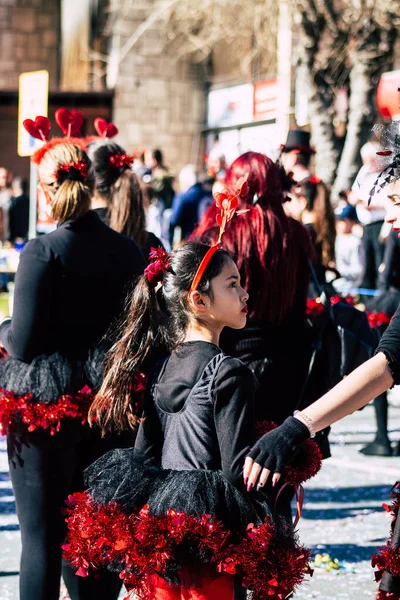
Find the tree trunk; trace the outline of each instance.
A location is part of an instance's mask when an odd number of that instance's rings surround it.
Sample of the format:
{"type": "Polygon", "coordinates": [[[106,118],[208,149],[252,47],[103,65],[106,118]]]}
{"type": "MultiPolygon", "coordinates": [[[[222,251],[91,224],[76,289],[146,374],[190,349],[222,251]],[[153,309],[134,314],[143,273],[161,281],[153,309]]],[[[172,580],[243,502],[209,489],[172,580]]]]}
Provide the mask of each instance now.
{"type": "Polygon", "coordinates": [[[349,78],[350,88],[350,98],[346,138],[332,191],[333,201],[337,200],[340,191],[350,189],[361,164],[361,159],[359,153],[360,148],[368,140],[376,115],[375,93],[377,84],[383,71],[390,66],[392,60],[396,31],[394,27],[383,28],[375,23],[367,22],[362,25],[353,39],[353,46],[350,52],[352,65],[349,78]]]}
{"type": "Polygon", "coordinates": [[[361,165],[360,148],[368,139],[376,114],[374,95],[376,87],[368,66],[359,62],[354,65],[351,70],[349,79],[350,85],[350,92],[349,107],[346,138],[332,189],[332,199],[335,203],[338,199],[339,192],[349,190],[351,187],[361,165]]]}
{"type": "Polygon", "coordinates": [[[331,185],[335,175],[338,157],[338,151],[335,146],[333,123],[333,112],[334,96],[331,88],[316,74],[314,77],[309,73],[310,87],[310,96],[309,100],[310,120],[312,135],[312,143],[316,150],[315,161],[315,165],[316,175],[322,179],[326,184],[331,185]]]}

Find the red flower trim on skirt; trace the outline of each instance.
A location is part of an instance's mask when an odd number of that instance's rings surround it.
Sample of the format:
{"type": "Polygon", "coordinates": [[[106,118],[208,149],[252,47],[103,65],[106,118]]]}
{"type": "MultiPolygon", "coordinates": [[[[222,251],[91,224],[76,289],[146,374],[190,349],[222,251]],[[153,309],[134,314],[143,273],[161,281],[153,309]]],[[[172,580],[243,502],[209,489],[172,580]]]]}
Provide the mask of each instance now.
{"type": "MultiPolygon", "coordinates": [[[[284,468],[282,476],[288,484],[296,486],[301,484],[313,477],[318,473],[322,465],[322,456],[317,443],[310,438],[304,445],[301,453],[295,457],[292,463],[284,468]]],[[[278,427],[277,424],[271,421],[258,421],[256,427],[257,435],[260,437],[266,433],[278,427]]]]}
{"type": "MultiPolygon", "coordinates": [[[[15,431],[23,424],[29,433],[38,429],[48,430],[51,436],[59,431],[63,420],[67,418],[80,420],[83,426],[87,421],[88,411],[94,399],[95,394],[88,386],[84,386],[79,392],[73,395],[64,395],[55,402],[45,403],[37,402],[32,399],[32,393],[21,396],[16,395],[11,391],[0,389],[0,435],[6,435],[15,431]]],[[[135,394],[135,412],[140,416],[142,411],[142,404],[145,387],[145,375],[139,372],[135,377],[132,387],[135,394]]]]}
{"type": "MultiPolygon", "coordinates": [[[[375,572],[375,577],[376,581],[380,581],[385,570],[395,577],[400,577],[400,547],[392,546],[392,537],[394,527],[400,507],[400,482],[398,482],[393,486],[391,494],[392,500],[390,505],[384,503],[383,508],[392,515],[391,532],[385,546],[378,549],[378,554],[373,555],[371,563],[373,568],[377,567],[378,568],[375,572]]],[[[384,592],[380,592],[380,594],[386,594],[381,598],[390,598],[397,599],[397,595],[384,592]]]]}
{"type": "Polygon", "coordinates": [[[310,551],[299,544],[294,545],[280,539],[275,530],[275,526],[267,519],[259,528],[250,523],[240,542],[233,545],[230,541],[230,533],[221,522],[213,520],[210,515],[204,514],[199,518],[171,510],[162,516],[154,516],[146,505],[139,511],[127,516],[116,502],[98,506],[86,491],[69,496],[67,514],[68,534],[66,543],[63,547],[64,556],[76,570],[77,575],[86,576],[92,571],[103,569],[112,563],[113,569],[118,571],[128,591],[134,593],[143,600],[148,598],[148,586],[154,573],[162,575],[166,573],[169,566],[174,565],[178,571],[187,567],[183,563],[190,549],[191,570],[204,565],[213,566],[215,573],[240,574],[243,584],[251,590],[254,600],[282,600],[303,581],[305,574],[311,573],[309,565],[310,551]]]}

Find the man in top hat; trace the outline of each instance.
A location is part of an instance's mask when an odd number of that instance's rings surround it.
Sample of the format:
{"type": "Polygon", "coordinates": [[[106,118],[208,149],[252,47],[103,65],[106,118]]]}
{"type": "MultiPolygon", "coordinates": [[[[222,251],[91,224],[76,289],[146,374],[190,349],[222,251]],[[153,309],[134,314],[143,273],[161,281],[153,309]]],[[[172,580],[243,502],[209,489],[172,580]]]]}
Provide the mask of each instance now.
{"type": "Polygon", "coordinates": [[[310,144],[310,133],[302,130],[289,130],[286,143],[281,146],[281,163],[287,174],[292,173],[294,181],[299,182],[313,175],[309,167],[312,155],[315,154],[315,150],[310,144]]]}

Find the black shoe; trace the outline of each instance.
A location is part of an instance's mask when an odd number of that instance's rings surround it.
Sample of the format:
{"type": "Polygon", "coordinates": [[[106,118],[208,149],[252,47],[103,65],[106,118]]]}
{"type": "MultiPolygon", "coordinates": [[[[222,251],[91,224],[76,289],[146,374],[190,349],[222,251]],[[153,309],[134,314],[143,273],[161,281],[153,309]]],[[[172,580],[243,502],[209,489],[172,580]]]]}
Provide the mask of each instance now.
{"type": "Polygon", "coordinates": [[[392,449],[389,441],[386,443],[382,443],[374,441],[364,446],[360,451],[361,454],[368,455],[384,456],[387,457],[392,456],[392,449]]]}

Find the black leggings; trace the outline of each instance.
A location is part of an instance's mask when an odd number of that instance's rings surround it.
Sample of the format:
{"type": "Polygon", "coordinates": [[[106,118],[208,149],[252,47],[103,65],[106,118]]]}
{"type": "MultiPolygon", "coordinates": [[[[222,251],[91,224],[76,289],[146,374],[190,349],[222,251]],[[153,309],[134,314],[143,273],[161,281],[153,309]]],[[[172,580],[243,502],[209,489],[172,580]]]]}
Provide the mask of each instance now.
{"type": "Polygon", "coordinates": [[[117,600],[122,583],[117,574],[106,572],[96,579],[90,576],[86,578],[77,577],[66,564],[62,566],[62,552],[61,547],[65,536],[66,526],[62,512],[67,496],[73,492],[83,489],[82,473],[85,468],[98,457],[114,447],[128,447],[134,444],[134,433],[102,439],[98,431],[71,421],[63,424],[61,431],[53,436],[46,432],[34,432],[21,437],[13,434],[8,436],[7,441],[11,479],[16,501],[16,508],[21,531],[22,549],[20,572],[20,600],[58,600],[59,596],[61,570],[72,600],[117,600]]]}

